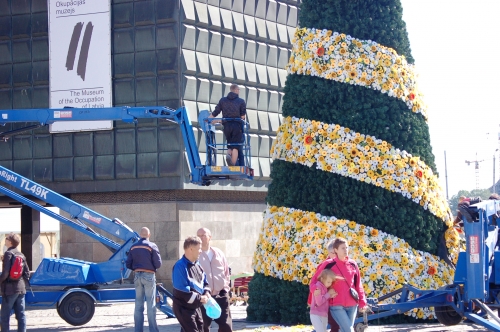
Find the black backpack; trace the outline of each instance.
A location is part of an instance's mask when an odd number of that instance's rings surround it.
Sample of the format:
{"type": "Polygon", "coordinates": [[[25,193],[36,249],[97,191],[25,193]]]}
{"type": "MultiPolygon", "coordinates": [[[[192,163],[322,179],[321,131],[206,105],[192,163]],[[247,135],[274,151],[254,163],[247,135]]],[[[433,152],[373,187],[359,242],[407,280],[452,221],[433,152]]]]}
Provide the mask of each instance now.
{"type": "Polygon", "coordinates": [[[482,202],[482,201],[481,197],[471,197],[469,203],[471,205],[472,205],[482,202]]]}

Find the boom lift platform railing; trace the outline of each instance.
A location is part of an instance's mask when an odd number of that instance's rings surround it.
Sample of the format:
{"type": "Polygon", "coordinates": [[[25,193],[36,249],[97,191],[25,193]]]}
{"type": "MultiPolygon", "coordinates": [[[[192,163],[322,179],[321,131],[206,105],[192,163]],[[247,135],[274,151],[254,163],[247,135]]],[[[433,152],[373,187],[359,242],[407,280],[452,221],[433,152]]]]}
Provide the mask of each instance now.
{"type": "MultiPolygon", "coordinates": [[[[87,235],[101,243],[113,253],[108,261],[98,263],[83,261],[71,258],[44,258],[29,281],[33,289],[26,294],[26,304],[33,306],[49,306],[56,305],[58,314],[71,325],[82,325],[90,321],[94,313],[96,302],[121,301],[132,301],[135,297],[135,288],[124,288],[120,283],[129,276],[131,271],[126,268],[125,263],[130,247],[139,240],[139,235],[117,218],[111,219],[88,208],[0,165],[0,181],[6,185],[0,185],[0,193],[10,197],[25,205],[41,212],[82,233],[87,235]],[[39,203],[41,201],[48,205],[57,207],[70,216],[65,217],[50,210],[39,203]],[[27,196],[18,193],[23,191],[27,196]],[[109,234],[110,238],[101,233],[109,234]]],[[[78,108],[11,110],[0,110],[0,125],[11,123],[35,122],[39,124],[0,133],[0,138],[5,140],[15,134],[59,121],[120,120],[129,123],[135,123],[142,118],[155,118],[170,121],[180,125],[191,171],[191,182],[198,185],[209,185],[213,180],[222,179],[253,180],[253,170],[250,165],[248,130],[243,145],[247,152],[248,163],[241,166],[216,166],[216,158],[208,158],[204,166],[201,162],[192,126],[184,106],[176,110],[165,107],[121,107],[86,109],[78,108]]],[[[161,285],[157,286],[157,308],[170,317],[175,317],[170,304],[172,295],[161,285]]],[[[212,147],[225,147],[216,144],[213,126],[202,126],[202,131],[209,136],[208,144],[212,147]]]]}
{"type": "Polygon", "coordinates": [[[438,321],[447,326],[457,325],[465,318],[492,331],[500,332],[500,318],[491,310],[500,308],[500,249],[497,244],[499,228],[495,219],[500,216],[500,200],[487,200],[471,206],[468,210],[461,211],[464,218],[464,228],[466,240],[466,252],[460,252],[455,271],[454,282],[437,290],[422,290],[405,283],[402,288],[376,299],[367,299],[368,303],[373,314],[356,319],[355,332],[363,332],[368,326],[367,321],[373,320],[397,314],[401,314],[416,308],[433,307],[438,321]],[[392,297],[395,302],[386,304],[382,302],[392,297]],[[492,320],[484,318],[487,313],[492,320]]]}
{"type": "Polygon", "coordinates": [[[205,135],[206,151],[206,165],[210,165],[206,170],[207,175],[213,177],[226,178],[225,174],[229,171],[233,172],[240,173],[241,177],[234,175],[231,177],[234,179],[245,179],[249,176],[253,178],[254,174],[251,165],[249,125],[244,119],[224,118],[209,118],[210,112],[204,110],[199,113],[198,122],[205,135]],[[243,141],[237,144],[233,143],[232,146],[237,146],[239,151],[240,155],[238,160],[243,160],[242,165],[229,166],[217,166],[217,155],[219,152],[226,153],[227,147],[227,143],[216,143],[216,131],[221,123],[225,121],[233,121],[241,123],[243,135],[243,141]]]}

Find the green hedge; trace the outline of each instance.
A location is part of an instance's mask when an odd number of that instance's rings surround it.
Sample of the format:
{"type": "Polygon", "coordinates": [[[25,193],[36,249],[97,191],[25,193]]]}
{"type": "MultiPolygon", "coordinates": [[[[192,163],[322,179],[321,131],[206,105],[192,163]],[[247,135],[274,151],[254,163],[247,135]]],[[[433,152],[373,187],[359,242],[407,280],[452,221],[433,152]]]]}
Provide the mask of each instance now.
{"type": "Polygon", "coordinates": [[[274,323],[279,323],[289,325],[293,325],[301,323],[310,325],[309,310],[307,306],[308,287],[297,282],[291,282],[271,277],[267,277],[260,273],[255,273],[249,287],[249,296],[247,312],[247,320],[252,321],[274,323]]]}

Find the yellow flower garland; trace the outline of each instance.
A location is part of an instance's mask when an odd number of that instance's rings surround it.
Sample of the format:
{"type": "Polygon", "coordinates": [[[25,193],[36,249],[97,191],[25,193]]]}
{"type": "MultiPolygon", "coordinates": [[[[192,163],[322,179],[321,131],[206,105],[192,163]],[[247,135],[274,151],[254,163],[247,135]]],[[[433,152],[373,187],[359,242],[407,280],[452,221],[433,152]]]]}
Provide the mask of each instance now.
{"type": "MultiPolygon", "coordinates": [[[[454,270],[447,264],[437,257],[410,247],[406,241],[368,226],[361,225],[353,221],[338,219],[332,216],[323,216],[317,213],[284,207],[269,206],[264,213],[264,220],[253,263],[255,271],[284,280],[301,282],[307,286],[318,264],[327,258],[327,243],[336,237],[345,237],[351,246],[349,256],[355,260],[359,266],[365,291],[368,297],[376,298],[395,290],[404,282],[423,289],[437,289],[453,282],[454,270]]],[[[433,314],[432,310],[426,309],[412,311],[408,314],[420,318],[430,318],[433,314]]]]}
{"type": "Polygon", "coordinates": [[[427,120],[426,107],[423,101],[423,96],[417,87],[415,70],[413,65],[408,64],[404,56],[400,56],[392,49],[369,40],[360,40],[347,35],[324,29],[298,28],[292,41],[293,45],[291,57],[287,66],[288,73],[316,76],[340,82],[358,85],[377,90],[404,101],[412,112],[421,113],[427,120]]]}
{"type": "Polygon", "coordinates": [[[400,194],[427,209],[433,214],[443,220],[448,227],[452,227],[452,220],[450,211],[437,178],[432,171],[424,162],[408,153],[395,148],[385,141],[372,136],[354,132],[337,124],[329,124],[318,121],[292,117],[286,117],[279,129],[275,140],[271,148],[272,158],[298,163],[310,167],[316,164],[316,168],[325,171],[338,174],[381,187],[400,194]]]}

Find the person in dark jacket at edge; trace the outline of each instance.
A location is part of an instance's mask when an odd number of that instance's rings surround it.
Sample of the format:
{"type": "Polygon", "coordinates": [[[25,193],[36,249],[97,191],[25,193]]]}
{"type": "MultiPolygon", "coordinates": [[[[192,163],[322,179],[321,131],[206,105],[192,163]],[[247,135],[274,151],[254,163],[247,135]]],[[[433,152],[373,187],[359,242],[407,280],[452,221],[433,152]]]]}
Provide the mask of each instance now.
{"type": "Polygon", "coordinates": [[[20,242],[20,236],[11,232],[5,239],[5,244],[8,248],[3,257],[3,261],[2,272],[0,276],[2,303],[0,311],[1,321],[1,331],[9,331],[11,310],[13,309],[18,323],[17,332],[26,332],[25,298],[26,290],[26,283],[29,283],[30,271],[26,261],[26,258],[17,248],[20,242]],[[12,261],[14,256],[20,256],[24,259],[23,276],[18,280],[10,280],[9,275],[12,261]]]}
{"type": "Polygon", "coordinates": [[[460,196],[458,202],[458,206],[456,207],[460,209],[457,210],[457,215],[455,219],[454,220],[454,225],[456,225],[460,227],[463,227],[463,218],[461,210],[469,208],[470,204],[470,198],[464,196],[460,196]]]}
{"type": "Polygon", "coordinates": [[[201,246],[202,242],[199,237],[193,236],[185,239],[183,247],[184,251],[183,257],[175,263],[172,274],[173,284],[173,311],[181,326],[181,332],[203,332],[203,318],[201,310],[201,306],[209,301],[211,295],[211,291],[205,274],[198,260],[201,253],[201,246]]]}
{"type": "Polygon", "coordinates": [[[151,233],[147,227],[143,227],[140,232],[140,241],[131,246],[126,263],[127,268],[134,271],[134,282],[136,295],[135,300],[134,323],[135,327],[134,332],[142,332],[144,323],[144,300],[146,299],[149,332],[159,332],[156,320],[156,281],[155,272],[161,266],[162,262],[160,254],[157,245],[149,240],[151,233]]]}
{"type": "MultiPolygon", "coordinates": [[[[238,166],[244,166],[243,150],[241,145],[243,141],[243,133],[241,121],[224,120],[223,123],[224,127],[223,131],[227,142],[227,150],[226,161],[229,166],[235,166],[238,161],[238,166]],[[233,144],[240,144],[238,145],[231,145],[233,144]]],[[[237,84],[232,84],[230,87],[230,91],[227,97],[221,98],[215,109],[209,117],[210,118],[216,118],[222,110],[222,118],[232,118],[245,120],[246,116],[246,102],[241,98],[239,98],[239,92],[240,90],[237,84]]]]}

